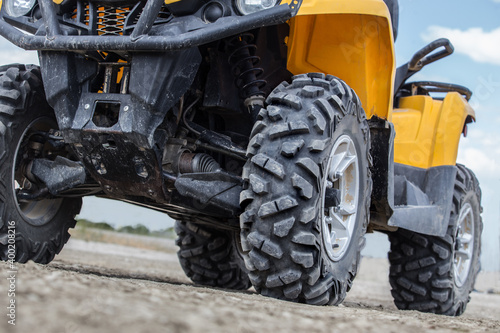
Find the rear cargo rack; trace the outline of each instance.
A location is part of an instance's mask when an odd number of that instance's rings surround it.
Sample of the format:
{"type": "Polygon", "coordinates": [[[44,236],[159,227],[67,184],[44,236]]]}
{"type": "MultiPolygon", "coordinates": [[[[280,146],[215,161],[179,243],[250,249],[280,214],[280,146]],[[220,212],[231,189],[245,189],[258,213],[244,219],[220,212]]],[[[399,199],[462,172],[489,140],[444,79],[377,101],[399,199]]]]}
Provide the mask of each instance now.
{"type": "Polygon", "coordinates": [[[417,82],[411,82],[404,85],[401,90],[404,91],[410,92],[411,95],[419,95],[433,93],[440,93],[457,92],[461,94],[468,102],[472,96],[473,92],[466,87],[454,84],[438,82],[430,81],[419,81],[417,82]]]}

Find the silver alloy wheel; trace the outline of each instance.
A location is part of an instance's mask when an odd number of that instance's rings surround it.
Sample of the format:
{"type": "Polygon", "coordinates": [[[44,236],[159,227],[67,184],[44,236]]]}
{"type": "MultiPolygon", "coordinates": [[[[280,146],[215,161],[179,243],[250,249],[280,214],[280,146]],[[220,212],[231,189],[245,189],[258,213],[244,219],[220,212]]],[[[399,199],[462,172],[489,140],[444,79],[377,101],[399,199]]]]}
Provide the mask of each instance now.
{"type": "Polygon", "coordinates": [[[63,198],[53,199],[33,200],[21,202],[17,201],[17,191],[21,189],[25,186],[25,181],[18,182],[16,179],[16,165],[17,167],[21,164],[18,159],[25,157],[26,152],[24,150],[28,144],[27,140],[28,140],[30,131],[45,131],[57,125],[53,121],[46,118],[40,118],[33,121],[24,131],[17,145],[14,160],[12,166],[12,184],[13,196],[17,204],[18,211],[25,220],[30,224],[36,226],[41,226],[51,221],[57,213],[62,204],[63,198]]]}
{"type": "Polygon", "coordinates": [[[470,203],[466,203],[461,209],[459,214],[454,257],[454,265],[455,283],[458,287],[462,287],[467,280],[471,265],[474,248],[474,213],[470,203]]]}
{"type": "Polygon", "coordinates": [[[343,257],[347,250],[351,240],[356,222],[358,207],[360,174],[358,164],[358,154],[353,140],[347,135],[342,135],[335,143],[328,161],[327,173],[323,186],[321,213],[322,215],[322,233],[327,255],[334,261],[339,261],[343,257]],[[332,187],[340,191],[340,204],[335,207],[325,207],[325,190],[332,187]]]}

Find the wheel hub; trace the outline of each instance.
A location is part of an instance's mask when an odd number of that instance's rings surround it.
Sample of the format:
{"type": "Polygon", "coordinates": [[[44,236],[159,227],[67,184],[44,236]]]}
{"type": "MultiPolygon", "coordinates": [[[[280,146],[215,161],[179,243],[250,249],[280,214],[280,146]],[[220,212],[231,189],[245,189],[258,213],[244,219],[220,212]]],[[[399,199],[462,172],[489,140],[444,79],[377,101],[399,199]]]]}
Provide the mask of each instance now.
{"type": "Polygon", "coordinates": [[[339,261],[345,254],[349,246],[354,231],[358,209],[359,185],[359,179],[358,156],[354,142],[348,135],[344,135],[338,138],[333,148],[328,161],[327,172],[323,185],[321,215],[322,213],[322,231],[323,239],[328,256],[334,261],[339,261]],[[333,206],[327,204],[335,201],[327,198],[332,196],[333,192],[339,205],[333,206]]]}
{"type": "Polygon", "coordinates": [[[461,209],[459,214],[455,245],[454,260],[454,265],[455,283],[458,287],[462,287],[467,280],[471,265],[474,247],[474,215],[472,207],[470,203],[466,203],[461,209]]]}
{"type": "Polygon", "coordinates": [[[45,155],[45,144],[40,144],[32,141],[33,133],[39,131],[47,131],[51,128],[54,128],[56,125],[53,121],[46,118],[39,118],[32,122],[25,130],[21,136],[16,149],[12,171],[12,189],[19,213],[29,223],[36,226],[40,226],[49,222],[57,213],[62,204],[62,199],[55,199],[33,200],[19,201],[16,194],[21,190],[33,190],[34,184],[31,183],[24,174],[28,160],[34,156],[29,156],[34,154],[33,149],[36,148],[38,154],[45,155]]]}

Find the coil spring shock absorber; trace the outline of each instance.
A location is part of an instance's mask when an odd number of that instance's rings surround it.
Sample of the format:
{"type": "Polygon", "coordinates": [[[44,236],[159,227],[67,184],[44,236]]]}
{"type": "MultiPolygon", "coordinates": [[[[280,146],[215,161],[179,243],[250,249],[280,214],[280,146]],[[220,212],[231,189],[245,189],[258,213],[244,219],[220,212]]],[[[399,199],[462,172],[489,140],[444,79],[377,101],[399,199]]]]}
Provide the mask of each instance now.
{"type": "Polygon", "coordinates": [[[240,96],[244,99],[244,103],[255,120],[258,113],[264,106],[265,94],[261,89],[266,85],[267,81],[257,78],[264,73],[264,69],[257,66],[260,62],[260,57],[256,56],[257,46],[253,43],[254,39],[254,35],[250,33],[245,33],[235,37],[231,38],[228,43],[227,49],[229,53],[228,60],[235,78],[235,84],[238,88],[240,92],[240,96]]]}

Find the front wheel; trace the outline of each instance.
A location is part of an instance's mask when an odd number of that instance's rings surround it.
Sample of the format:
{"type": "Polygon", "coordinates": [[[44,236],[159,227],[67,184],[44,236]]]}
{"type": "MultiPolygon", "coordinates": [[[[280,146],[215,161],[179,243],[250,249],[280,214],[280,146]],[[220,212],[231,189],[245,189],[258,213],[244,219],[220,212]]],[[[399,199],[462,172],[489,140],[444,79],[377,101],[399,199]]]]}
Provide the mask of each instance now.
{"type": "Polygon", "coordinates": [[[260,112],[259,119],[254,126],[247,152],[249,159],[244,168],[243,177],[250,186],[241,193],[241,203],[245,210],[241,217],[241,237],[244,256],[250,279],[256,290],[265,296],[317,305],[338,304],[343,301],[357,272],[367,224],[371,189],[371,179],[369,173],[369,128],[358,98],[344,82],[332,76],[313,73],[294,77],[291,84],[283,83],[275,89],[267,99],[268,107],[260,112]]]}
{"type": "Polygon", "coordinates": [[[34,158],[43,158],[52,159],[59,155],[66,155],[67,152],[53,146],[46,138],[49,131],[57,129],[57,123],[54,116],[54,112],[46,102],[39,68],[35,66],[12,65],[0,67],[0,259],[24,263],[29,260],[44,264],[50,262],[62,248],[69,238],[68,229],[75,226],[74,216],[80,211],[81,199],[67,199],[59,198],[35,200],[18,200],[17,193],[21,190],[34,194],[44,186],[27,175],[26,168],[34,158]]]}
{"type": "Polygon", "coordinates": [[[405,230],[400,230],[389,234],[391,249],[389,256],[391,266],[389,279],[392,287],[392,293],[396,306],[400,309],[415,310],[453,316],[458,316],[464,312],[480,268],[479,258],[482,227],[481,212],[481,192],[478,181],[472,171],[461,165],[457,165],[457,175],[455,183],[452,207],[447,233],[444,237],[429,236],[405,230]]]}

